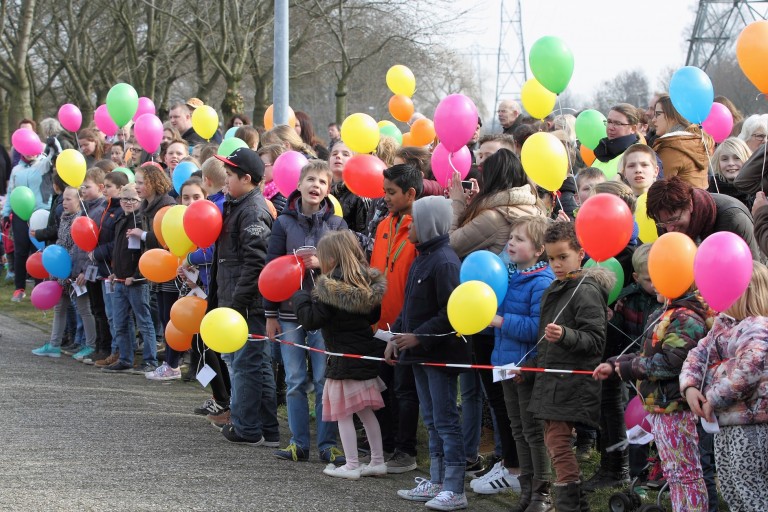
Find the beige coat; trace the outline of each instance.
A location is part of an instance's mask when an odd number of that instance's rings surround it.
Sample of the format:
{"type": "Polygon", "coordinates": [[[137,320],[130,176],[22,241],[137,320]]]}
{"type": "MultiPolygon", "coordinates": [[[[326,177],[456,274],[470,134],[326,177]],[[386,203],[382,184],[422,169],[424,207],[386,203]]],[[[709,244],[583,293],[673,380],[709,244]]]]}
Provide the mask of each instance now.
{"type": "Polygon", "coordinates": [[[460,258],[464,258],[472,252],[479,250],[487,250],[499,255],[508,242],[511,229],[510,224],[514,218],[527,215],[545,215],[537,205],[537,197],[528,185],[524,186],[501,191],[489,197],[485,209],[481,210],[471,219],[459,227],[459,220],[466,208],[466,203],[462,200],[452,200],[453,218],[450,233],[450,244],[460,258]]]}
{"type": "Polygon", "coordinates": [[[678,176],[693,186],[705,190],[709,187],[708,177],[709,157],[701,135],[685,131],[666,134],[656,140],[653,147],[662,162],[664,178],[678,176]]]}

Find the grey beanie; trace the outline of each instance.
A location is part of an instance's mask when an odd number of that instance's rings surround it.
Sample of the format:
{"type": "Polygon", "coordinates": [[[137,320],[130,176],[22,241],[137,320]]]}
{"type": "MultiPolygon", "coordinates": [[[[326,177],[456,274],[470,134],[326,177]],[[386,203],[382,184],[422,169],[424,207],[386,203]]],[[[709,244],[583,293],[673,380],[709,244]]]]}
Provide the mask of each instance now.
{"type": "Polygon", "coordinates": [[[412,217],[419,243],[423,243],[437,237],[448,233],[451,225],[452,217],[453,213],[450,200],[441,196],[426,196],[414,202],[412,208],[412,217]]]}

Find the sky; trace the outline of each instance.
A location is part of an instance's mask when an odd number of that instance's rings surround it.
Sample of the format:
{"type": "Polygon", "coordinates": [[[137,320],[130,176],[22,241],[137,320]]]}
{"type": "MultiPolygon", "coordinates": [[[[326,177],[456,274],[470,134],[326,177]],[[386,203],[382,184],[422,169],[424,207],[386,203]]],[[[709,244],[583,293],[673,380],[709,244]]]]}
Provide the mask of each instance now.
{"type": "MultiPolygon", "coordinates": [[[[652,90],[658,87],[658,79],[666,69],[684,67],[688,48],[687,38],[694,23],[698,0],[647,0],[639,1],[611,0],[522,0],[522,23],[526,54],[537,39],[546,35],[558,36],[567,43],[575,57],[575,68],[568,90],[586,100],[592,96],[592,92],[601,82],[611,79],[622,71],[640,69],[648,78],[652,90]]],[[[493,108],[496,77],[496,57],[482,54],[495,54],[499,45],[499,20],[501,0],[457,0],[457,5],[471,9],[471,14],[462,18],[459,34],[452,42],[461,53],[472,61],[475,67],[480,67],[484,85],[483,97],[486,107],[493,108]]],[[[511,14],[514,10],[515,0],[506,0],[506,7],[511,14]]],[[[514,57],[520,47],[504,47],[514,57]]],[[[510,34],[510,40],[515,42],[515,37],[510,34]]],[[[533,77],[528,67],[528,78],[533,77]]]]}

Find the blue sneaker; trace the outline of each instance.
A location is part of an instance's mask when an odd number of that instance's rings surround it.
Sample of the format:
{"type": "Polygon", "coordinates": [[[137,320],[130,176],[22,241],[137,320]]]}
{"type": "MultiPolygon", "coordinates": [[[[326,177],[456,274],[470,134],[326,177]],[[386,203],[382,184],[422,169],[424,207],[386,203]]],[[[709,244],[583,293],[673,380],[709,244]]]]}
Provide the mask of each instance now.
{"type": "Polygon", "coordinates": [[[49,344],[46,344],[41,347],[33,350],[32,349],[32,353],[37,356],[45,356],[49,357],[58,358],[61,356],[61,351],[59,347],[53,347],[49,344]]]}
{"type": "Polygon", "coordinates": [[[331,463],[337,466],[341,466],[346,463],[346,459],[343,452],[333,445],[332,447],[327,448],[320,452],[320,460],[327,463],[331,463]]]}
{"type": "Polygon", "coordinates": [[[78,361],[82,361],[85,357],[90,356],[95,350],[94,348],[90,347],[84,347],[79,351],[72,356],[72,358],[78,361]]]}

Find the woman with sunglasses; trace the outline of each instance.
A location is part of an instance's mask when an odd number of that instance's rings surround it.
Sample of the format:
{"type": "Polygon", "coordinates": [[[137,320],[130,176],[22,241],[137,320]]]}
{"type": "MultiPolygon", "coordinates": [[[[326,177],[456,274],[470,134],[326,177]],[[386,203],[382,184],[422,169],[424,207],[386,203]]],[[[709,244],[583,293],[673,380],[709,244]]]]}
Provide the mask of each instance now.
{"type": "Polygon", "coordinates": [[[655,127],[657,137],[653,147],[663,164],[664,174],[667,178],[677,176],[689,183],[694,187],[706,190],[709,185],[708,172],[710,157],[714,148],[713,140],[709,135],[703,132],[700,126],[692,124],[675,109],[668,94],[662,94],[655,104],[653,123],[655,127]]]}
{"type": "Polygon", "coordinates": [[[608,180],[612,180],[617,174],[619,160],[623,154],[631,145],[644,142],[638,134],[639,112],[637,108],[627,103],[621,103],[612,107],[609,111],[605,122],[607,137],[601,139],[594,151],[596,159],[591,166],[601,169],[608,180]]]}

